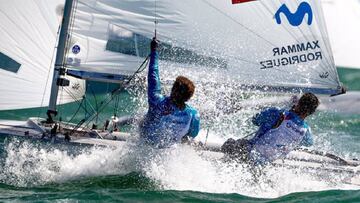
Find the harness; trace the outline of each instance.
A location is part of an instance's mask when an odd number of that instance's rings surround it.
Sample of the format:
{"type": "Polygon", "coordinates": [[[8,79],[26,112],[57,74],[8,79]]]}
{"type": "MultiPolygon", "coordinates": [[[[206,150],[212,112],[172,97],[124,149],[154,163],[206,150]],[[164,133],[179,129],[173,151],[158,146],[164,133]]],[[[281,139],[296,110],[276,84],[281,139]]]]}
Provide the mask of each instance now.
{"type": "Polygon", "coordinates": [[[287,155],[287,154],[298,146],[304,138],[306,133],[307,129],[306,125],[301,125],[291,118],[290,112],[284,112],[281,117],[278,121],[273,127],[273,128],[268,131],[264,134],[253,144],[251,153],[253,158],[258,159],[263,159],[267,161],[271,161],[287,155]]]}

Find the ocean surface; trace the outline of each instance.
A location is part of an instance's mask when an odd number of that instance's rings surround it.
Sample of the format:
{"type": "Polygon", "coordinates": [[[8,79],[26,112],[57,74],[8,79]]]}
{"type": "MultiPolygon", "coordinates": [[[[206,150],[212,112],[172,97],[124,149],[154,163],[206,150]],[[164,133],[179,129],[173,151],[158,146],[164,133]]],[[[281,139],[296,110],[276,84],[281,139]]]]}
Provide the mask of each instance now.
{"type": "MultiPolygon", "coordinates": [[[[122,148],[88,147],[54,145],[1,135],[0,140],[0,202],[95,202],[99,201],[108,202],[360,202],[360,186],[350,185],[342,182],[340,177],[331,174],[319,175],[305,171],[293,170],[282,168],[267,168],[260,177],[254,178],[252,169],[237,163],[206,160],[189,146],[178,146],[168,149],[154,151],[131,143],[122,148]]],[[[329,152],[347,158],[360,158],[360,115],[321,111],[309,119],[315,139],[314,149],[329,152]]],[[[210,140],[222,141],[230,137],[243,137],[257,129],[249,123],[249,118],[260,109],[257,108],[239,108],[238,112],[230,109],[213,110],[220,105],[224,107],[235,97],[233,92],[223,96],[221,101],[200,98],[216,96],[199,91],[192,104],[201,110],[204,128],[210,140]]],[[[96,124],[102,125],[102,119],[111,117],[115,112],[118,116],[131,114],[137,117],[146,112],[146,100],[141,90],[136,88],[120,94],[117,105],[110,105],[101,117],[95,119],[96,124]]],[[[87,97],[89,101],[88,109],[95,108],[103,98],[108,96],[104,91],[115,87],[93,83],[88,86],[87,97]]],[[[0,119],[25,120],[29,117],[44,116],[45,109],[27,109],[23,110],[0,112],[0,119]]],[[[360,72],[348,69],[339,69],[341,81],[352,91],[360,91],[360,72]]],[[[61,120],[71,120],[77,123],[90,112],[82,110],[74,116],[78,109],[78,104],[67,104],[59,108],[61,120]]],[[[122,130],[134,133],[136,127],[126,126],[122,130]]],[[[242,95],[242,99],[258,99],[250,95],[242,95]]]]}

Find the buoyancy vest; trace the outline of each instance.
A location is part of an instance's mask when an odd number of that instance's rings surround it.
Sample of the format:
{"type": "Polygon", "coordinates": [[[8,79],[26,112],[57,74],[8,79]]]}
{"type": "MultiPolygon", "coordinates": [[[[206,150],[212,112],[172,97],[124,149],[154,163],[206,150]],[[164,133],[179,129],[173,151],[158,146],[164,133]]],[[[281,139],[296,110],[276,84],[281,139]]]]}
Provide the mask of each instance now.
{"type": "Polygon", "coordinates": [[[291,151],[298,147],[304,138],[308,128],[307,124],[303,121],[299,123],[299,122],[295,120],[300,118],[292,118],[289,116],[290,112],[284,112],[283,120],[279,126],[273,129],[271,129],[259,138],[253,143],[252,148],[250,153],[250,157],[255,160],[260,160],[260,162],[270,162],[276,159],[284,157],[291,151]]]}

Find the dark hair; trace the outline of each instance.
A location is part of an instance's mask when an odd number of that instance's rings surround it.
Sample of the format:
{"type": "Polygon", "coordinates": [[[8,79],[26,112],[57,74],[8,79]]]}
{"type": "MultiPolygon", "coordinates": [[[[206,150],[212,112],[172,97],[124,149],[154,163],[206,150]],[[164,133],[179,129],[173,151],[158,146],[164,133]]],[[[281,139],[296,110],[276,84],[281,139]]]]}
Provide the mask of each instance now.
{"type": "Polygon", "coordinates": [[[175,81],[172,88],[171,97],[179,102],[185,102],[189,100],[193,95],[195,90],[195,87],[192,81],[187,78],[183,76],[178,76],[175,81]]]}
{"type": "Polygon", "coordinates": [[[319,105],[320,102],[319,101],[317,97],[312,93],[305,93],[300,99],[298,102],[299,109],[301,112],[302,113],[306,113],[304,114],[310,115],[314,113],[319,105]]]}

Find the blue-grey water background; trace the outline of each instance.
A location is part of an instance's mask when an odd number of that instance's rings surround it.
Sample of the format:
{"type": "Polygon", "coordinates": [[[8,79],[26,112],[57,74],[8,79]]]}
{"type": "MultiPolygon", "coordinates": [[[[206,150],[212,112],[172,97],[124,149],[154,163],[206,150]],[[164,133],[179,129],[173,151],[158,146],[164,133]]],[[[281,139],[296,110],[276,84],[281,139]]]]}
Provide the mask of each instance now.
{"type": "MultiPolygon", "coordinates": [[[[18,138],[11,138],[2,136],[0,148],[0,201],[61,202],[84,202],[95,201],[118,202],[307,202],[360,202],[360,190],[351,187],[341,186],[333,182],[322,181],[315,178],[296,173],[272,171],[267,180],[258,182],[251,182],[241,167],[221,165],[214,166],[198,157],[194,152],[187,148],[164,152],[151,160],[146,160],[146,154],[142,154],[138,148],[129,149],[85,148],[55,146],[45,143],[32,142],[18,138]]],[[[350,158],[360,158],[360,115],[329,112],[320,112],[310,119],[315,139],[317,149],[324,150],[350,158]]],[[[28,109],[13,111],[0,111],[0,119],[6,119],[25,120],[29,117],[44,116],[45,109],[28,109]]],[[[347,86],[349,90],[360,91],[360,71],[348,69],[339,69],[340,80],[347,86]]],[[[120,96],[120,105],[118,115],[125,115],[137,109],[139,100],[127,92],[122,92],[120,96]]],[[[113,86],[101,85],[91,82],[88,86],[87,96],[90,101],[99,100],[107,96],[102,91],[113,86]]],[[[60,107],[61,116],[66,120],[78,109],[76,104],[68,104],[60,107]]],[[[221,124],[225,123],[240,122],[246,123],[238,128],[245,129],[250,128],[246,122],[246,118],[222,117],[221,124]]],[[[216,119],[204,124],[218,133],[215,129],[222,128],[216,119]]],[[[110,117],[113,113],[113,109],[111,105],[105,112],[110,117]]],[[[80,120],[87,112],[82,112],[75,120],[80,120]]],[[[132,131],[131,126],[123,130],[132,131]]],[[[222,137],[230,137],[234,134],[229,134],[222,137]]]]}

